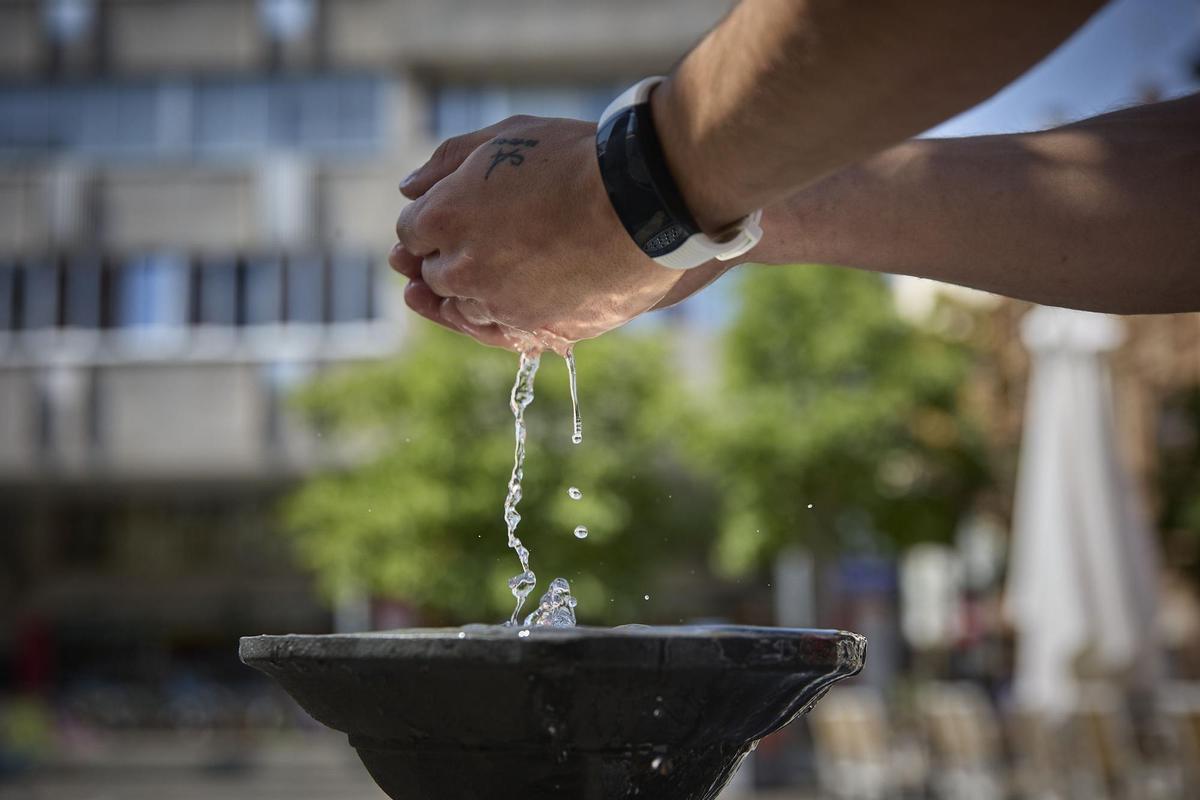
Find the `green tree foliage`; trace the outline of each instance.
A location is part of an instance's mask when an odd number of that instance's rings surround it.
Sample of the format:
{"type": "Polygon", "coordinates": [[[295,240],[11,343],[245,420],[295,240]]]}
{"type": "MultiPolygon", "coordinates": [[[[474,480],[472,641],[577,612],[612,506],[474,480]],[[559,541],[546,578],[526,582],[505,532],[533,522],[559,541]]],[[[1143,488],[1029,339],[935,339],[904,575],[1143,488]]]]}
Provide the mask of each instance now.
{"type": "MultiPolygon", "coordinates": [[[[669,337],[615,332],[577,348],[585,441],[572,446],[568,382],[561,358],[544,355],[528,420],[529,446],[520,535],[530,549],[541,592],[555,575],[569,578],[580,600],[580,620],[591,623],[675,621],[709,611],[688,588],[705,579],[705,561],[730,577],[759,566],[781,547],[798,541],[818,550],[885,549],[919,539],[948,538],[985,477],[983,445],[960,402],[973,358],[968,348],[898,317],[884,281],[875,275],[818,267],[752,270],[739,283],[740,309],[723,342],[721,388],[704,397],[684,388],[672,364],[669,337]],[[579,523],[592,531],[582,542],[571,534],[579,523]],[[585,493],[579,502],[566,496],[572,484],[585,493]]],[[[512,463],[513,425],[507,402],[518,358],[429,327],[393,362],[357,367],[325,379],[304,392],[300,404],[342,442],[357,442],[367,455],[346,468],[311,479],[289,499],[285,514],[302,558],[333,590],[347,582],[419,605],[430,622],[500,621],[512,610],[506,580],[519,571],[516,558],[506,547],[501,508],[512,463]]]]}
{"type": "MultiPolygon", "coordinates": [[[[285,517],[303,562],[317,571],[331,592],[348,583],[419,605],[430,621],[495,622],[506,618],[513,607],[506,580],[519,572],[518,560],[507,548],[502,506],[513,458],[514,434],[508,398],[517,366],[516,354],[484,348],[466,338],[428,327],[394,361],[352,368],[316,383],[301,395],[299,404],[341,442],[357,442],[367,455],[352,467],[310,479],[286,502],[285,517]]],[[[585,442],[573,446],[567,374],[561,358],[546,353],[536,380],[536,398],[527,412],[529,437],[519,535],[532,552],[531,565],[539,580],[531,604],[554,576],[568,577],[579,600],[581,623],[645,622],[664,606],[644,603],[643,594],[656,592],[665,568],[680,561],[681,553],[702,554],[713,533],[714,506],[711,493],[691,479],[675,454],[690,423],[688,405],[662,339],[617,332],[576,347],[585,442]],[[572,536],[579,523],[591,529],[586,541],[572,536]],[[569,485],[583,490],[581,501],[568,498],[569,485]]]]}
{"type": "Polygon", "coordinates": [[[725,340],[724,385],[712,414],[713,432],[699,443],[713,471],[724,504],[714,562],[722,573],[738,573],[754,567],[786,544],[800,542],[819,551],[854,549],[884,550],[918,539],[947,539],[985,477],[983,444],[960,401],[972,362],[969,348],[907,322],[897,314],[883,278],[875,274],[815,266],[755,270],[741,280],[741,307],[725,340]]]}

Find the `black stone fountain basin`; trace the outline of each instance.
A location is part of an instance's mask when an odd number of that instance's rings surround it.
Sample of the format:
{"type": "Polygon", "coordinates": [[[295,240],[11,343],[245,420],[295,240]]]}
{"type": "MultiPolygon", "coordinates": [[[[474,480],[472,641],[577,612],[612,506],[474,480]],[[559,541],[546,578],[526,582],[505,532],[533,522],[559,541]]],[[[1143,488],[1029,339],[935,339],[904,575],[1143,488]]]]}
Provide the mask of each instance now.
{"type": "Polygon", "coordinates": [[[757,741],[806,712],[834,683],[862,670],[866,639],[847,632],[744,627],[519,628],[470,625],[463,629],[428,629],[352,635],[248,637],[241,640],[241,660],[276,679],[308,713],[327,726],[346,733],[375,781],[393,800],[563,800],[605,800],[634,797],[658,800],[707,800],[716,796],[757,741]]]}

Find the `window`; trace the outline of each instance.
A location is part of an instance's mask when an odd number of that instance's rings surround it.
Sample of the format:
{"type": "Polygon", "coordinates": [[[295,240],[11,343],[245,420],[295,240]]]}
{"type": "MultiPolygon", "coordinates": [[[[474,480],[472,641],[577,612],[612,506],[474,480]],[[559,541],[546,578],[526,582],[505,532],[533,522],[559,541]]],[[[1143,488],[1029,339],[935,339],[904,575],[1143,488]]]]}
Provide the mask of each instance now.
{"type": "Polygon", "coordinates": [[[11,89],[0,92],[0,149],[42,149],[52,147],[50,93],[39,89],[11,89]]]}
{"type": "Polygon", "coordinates": [[[270,87],[268,99],[268,140],[273,146],[332,151],[373,146],[380,138],[380,127],[382,96],[378,80],[366,77],[311,78],[303,81],[279,81],[270,87]]]}
{"type": "Polygon", "coordinates": [[[22,274],[22,295],[19,301],[19,306],[23,312],[22,326],[28,330],[52,328],[57,327],[59,319],[59,270],[54,263],[34,263],[25,265],[22,274]]]}
{"type": "Polygon", "coordinates": [[[362,256],[348,256],[344,255],[334,259],[331,268],[332,300],[330,321],[334,323],[354,322],[369,319],[372,315],[372,266],[369,258],[362,256]]]}
{"type": "Polygon", "coordinates": [[[160,120],[163,116],[160,107],[160,93],[152,86],[103,86],[78,93],[80,126],[77,132],[65,131],[55,132],[65,141],[71,141],[72,135],[77,149],[87,152],[115,154],[134,153],[144,156],[145,152],[157,149],[161,142],[160,120]]]}
{"type": "Polygon", "coordinates": [[[218,154],[266,148],[267,143],[267,91],[264,85],[219,82],[198,86],[195,95],[195,146],[201,153],[218,154]]]}
{"type": "Polygon", "coordinates": [[[314,257],[291,258],[287,266],[286,295],[286,321],[304,324],[320,324],[324,318],[324,264],[322,258],[314,257]]]}
{"type": "Polygon", "coordinates": [[[65,310],[64,321],[66,326],[78,328],[98,328],[100,324],[101,265],[97,256],[75,258],[67,264],[65,271],[65,310]]]}
{"type": "Polygon", "coordinates": [[[35,87],[0,87],[0,150],[75,150],[98,156],[125,156],[173,158],[247,156],[271,147],[291,147],[335,153],[379,147],[385,98],[380,79],[365,75],[338,75],[321,77],[232,80],[222,79],[172,80],[94,84],[58,84],[35,87]]]}
{"type": "Polygon", "coordinates": [[[16,265],[0,263],[0,333],[12,330],[14,326],[16,283],[16,265]]]}
{"type": "Polygon", "coordinates": [[[245,266],[245,275],[243,305],[243,320],[245,325],[257,325],[279,323],[281,319],[283,292],[283,266],[279,260],[264,260],[249,261],[245,266]]]}
{"type": "Polygon", "coordinates": [[[237,297],[238,269],[236,261],[232,258],[207,260],[201,263],[197,272],[198,287],[197,322],[203,325],[226,326],[235,326],[237,319],[237,297]]]}
{"type": "Polygon", "coordinates": [[[375,80],[361,78],[340,81],[336,93],[338,132],[337,140],[344,146],[368,147],[381,137],[380,126],[382,99],[381,85],[375,80]]]}
{"type": "Polygon", "coordinates": [[[528,114],[596,120],[608,104],[620,92],[620,87],[612,85],[573,86],[563,85],[450,85],[441,87],[435,92],[433,121],[435,135],[442,139],[476,130],[515,114],[528,114]]]}
{"type": "Polygon", "coordinates": [[[120,328],[166,328],[182,326],[187,322],[189,274],[187,262],[182,258],[172,254],[155,254],[136,259],[122,267],[118,273],[117,281],[115,322],[120,328]]]}
{"type": "Polygon", "coordinates": [[[376,267],[370,254],[343,252],[330,258],[318,253],[293,256],[262,256],[243,261],[234,256],[209,256],[194,262],[175,252],[149,253],[110,267],[94,254],[23,263],[0,261],[0,331],[56,329],[60,326],[80,330],[122,329],[128,330],[182,333],[191,325],[229,328],[296,323],[302,325],[356,323],[376,318],[376,267]]]}

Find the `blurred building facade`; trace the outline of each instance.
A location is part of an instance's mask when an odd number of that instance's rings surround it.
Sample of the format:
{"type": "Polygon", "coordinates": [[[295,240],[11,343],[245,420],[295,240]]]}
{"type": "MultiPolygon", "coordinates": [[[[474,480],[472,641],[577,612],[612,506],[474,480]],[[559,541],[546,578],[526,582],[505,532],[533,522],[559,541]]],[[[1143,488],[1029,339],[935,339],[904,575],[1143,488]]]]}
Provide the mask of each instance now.
{"type": "Polygon", "coordinates": [[[340,363],[385,356],[403,345],[402,301],[384,263],[400,201],[395,184],[442,139],[520,112],[595,118],[624,82],[667,67],[727,8],[723,0],[671,0],[647,15],[632,0],[508,0],[2,0],[0,18],[0,655],[28,652],[28,681],[84,663],[124,662],[149,648],[151,661],[187,648],[226,648],[239,632],[327,629],[330,617],[271,529],[275,500],[297,479],[337,456],[284,403],[290,387],[340,363]]]}

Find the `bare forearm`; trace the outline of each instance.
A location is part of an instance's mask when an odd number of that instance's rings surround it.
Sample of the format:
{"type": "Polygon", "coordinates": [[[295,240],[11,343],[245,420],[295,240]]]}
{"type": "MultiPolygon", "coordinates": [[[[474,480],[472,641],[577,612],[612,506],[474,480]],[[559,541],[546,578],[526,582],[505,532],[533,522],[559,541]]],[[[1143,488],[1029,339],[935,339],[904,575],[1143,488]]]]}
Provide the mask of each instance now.
{"type": "Polygon", "coordinates": [[[1049,304],[1121,313],[1147,313],[1200,310],[1200,94],[1181,100],[1130,109],[1041,133],[944,140],[919,140],[905,143],[820,181],[767,211],[764,227],[768,234],[752,258],[769,263],[820,262],[931,278],[1049,304]]]}
{"type": "Polygon", "coordinates": [[[669,163],[691,209],[703,227],[712,229],[785,197],[811,181],[916,134],[992,95],[1060,43],[1102,3],[1092,0],[979,2],[891,0],[853,4],[838,0],[745,0],[685,58],[670,80],[654,93],[654,111],[669,163]]]}

